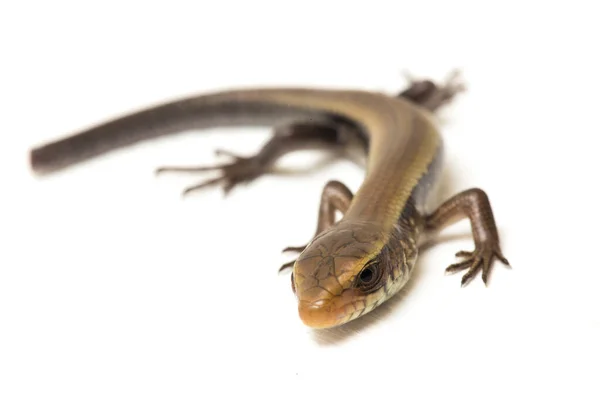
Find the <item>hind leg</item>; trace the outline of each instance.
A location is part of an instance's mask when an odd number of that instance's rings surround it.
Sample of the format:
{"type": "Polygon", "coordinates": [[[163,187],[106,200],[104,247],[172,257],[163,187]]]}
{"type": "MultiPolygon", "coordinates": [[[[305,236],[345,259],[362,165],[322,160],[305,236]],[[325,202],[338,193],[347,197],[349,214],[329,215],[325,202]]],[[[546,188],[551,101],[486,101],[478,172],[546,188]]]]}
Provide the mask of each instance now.
{"type": "Polygon", "coordinates": [[[408,88],[398,94],[398,96],[409,100],[433,112],[437,111],[440,107],[449,102],[459,93],[465,90],[465,86],[460,79],[460,73],[457,71],[453,71],[442,85],[438,85],[430,80],[419,80],[406,76],[410,83],[408,88]]]}
{"type": "Polygon", "coordinates": [[[192,173],[199,172],[218,171],[222,174],[215,178],[205,180],[184,190],[183,195],[211,186],[221,184],[226,195],[236,185],[249,182],[261,176],[270,172],[273,165],[284,154],[301,149],[329,147],[341,147],[347,144],[355,133],[352,127],[331,121],[331,122],[298,123],[276,128],[273,137],[253,156],[245,157],[237,155],[225,150],[216,150],[217,155],[225,155],[231,158],[230,162],[214,165],[180,167],[176,166],[164,166],[157,169],[156,173],[171,172],[188,172],[192,173]]]}

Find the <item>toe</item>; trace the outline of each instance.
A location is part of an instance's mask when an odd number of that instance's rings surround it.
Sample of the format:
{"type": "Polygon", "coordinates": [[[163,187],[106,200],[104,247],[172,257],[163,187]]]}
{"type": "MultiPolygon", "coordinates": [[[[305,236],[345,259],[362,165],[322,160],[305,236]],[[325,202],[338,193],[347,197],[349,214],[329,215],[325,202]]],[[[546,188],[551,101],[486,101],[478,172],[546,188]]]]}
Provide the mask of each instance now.
{"type": "Polygon", "coordinates": [[[460,251],[455,254],[456,257],[471,257],[473,256],[473,252],[465,251],[460,251]]]}
{"type": "Polygon", "coordinates": [[[479,265],[475,264],[477,265],[472,266],[462,278],[461,281],[461,286],[463,287],[467,285],[474,277],[480,268],[479,265]]]}
{"type": "Polygon", "coordinates": [[[453,264],[446,268],[446,272],[447,274],[451,274],[468,268],[472,265],[472,260],[469,259],[458,263],[453,264]]]}
{"type": "Polygon", "coordinates": [[[278,271],[281,272],[284,270],[289,269],[287,268],[292,268],[295,263],[295,260],[284,264],[280,267],[278,271]]]}

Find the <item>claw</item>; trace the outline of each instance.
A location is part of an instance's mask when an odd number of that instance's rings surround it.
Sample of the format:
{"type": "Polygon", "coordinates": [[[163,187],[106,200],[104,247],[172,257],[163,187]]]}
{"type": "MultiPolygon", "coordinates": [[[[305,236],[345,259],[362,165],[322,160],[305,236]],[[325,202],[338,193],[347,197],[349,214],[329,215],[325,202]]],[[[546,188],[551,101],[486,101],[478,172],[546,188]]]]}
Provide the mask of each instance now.
{"type": "Polygon", "coordinates": [[[194,191],[196,191],[207,187],[218,183],[224,180],[224,177],[218,177],[213,179],[205,181],[199,184],[192,186],[188,187],[182,192],[182,196],[185,196],[194,191]]]}
{"type": "Polygon", "coordinates": [[[463,287],[467,285],[473,278],[477,272],[478,268],[472,268],[462,277],[461,282],[461,287],[463,287]]]}
{"type": "Polygon", "coordinates": [[[237,161],[241,161],[241,160],[245,159],[245,158],[234,153],[228,150],[222,149],[216,149],[215,151],[215,155],[218,156],[226,156],[232,158],[237,161]]]}
{"type": "Polygon", "coordinates": [[[493,256],[493,254],[484,254],[482,264],[482,279],[485,285],[487,286],[487,282],[489,273],[491,268],[491,259],[493,256]]]}
{"type": "Polygon", "coordinates": [[[214,152],[218,155],[225,155],[234,158],[232,162],[213,165],[189,166],[184,167],[170,166],[159,167],[154,171],[157,175],[164,172],[183,172],[192,173],[197,172],[220,171],[222,176],[212,179],[206,180],[196,185],[188,187],[183,191],[182,195],[185,196],[191,192],[199,190],[213,185],[223,183],[223,195],[227,196],[233,188],[241,183],[250,181],[265,173],[264,166],[260,163],[256,157],[242,157],[226,150],[218,149],[214,152]]]}
{"type": "Polygon", "coordinates": [[[301,246],[295,247],[291,246],[287,247],[282,250],[283,253],[288,252],[297,252],[299,253],[305,250],[307,246],[308,245],[303,245],[305,246],[301,246]]]}
{"type": "Polygon", "coordinates": [[[496,255],[501,262],[505,265],[509,267],[511,267],[511,266],[508,260],[500,253],[496,253],[496,255]]]}
{"type": "Polygon", "coordinates": [[[461,280],[461,286],[466,286],[481,269],[482,273],[482,279],[486,287],[493,262],[496,258],[504,264],[509,265],[506,259],[499,250],[499,245],[496,243],[480,243],[476,245],[475,250],[471,252],[467,251],[460,251],[456,253],[456,257],[465,257],[466,259],[457,263],[453,264],[446,268],[446,273],[451,274],[465,269],[469,269],[463,276],[461,280]]]}
{"type": "Polygon", "coordinates": [[[453,264],[446,268],[446,274],[452,274],[470,267],[472,263],[470,260],[466,260],[458,263],[453,264]]]}
{"type": "Polygon", "coordinates": [[[291,268],[292,268],[295,263],[295,260],[284,264],[280,267],[278,271],[279,273],[286,269],[291,268]]]}

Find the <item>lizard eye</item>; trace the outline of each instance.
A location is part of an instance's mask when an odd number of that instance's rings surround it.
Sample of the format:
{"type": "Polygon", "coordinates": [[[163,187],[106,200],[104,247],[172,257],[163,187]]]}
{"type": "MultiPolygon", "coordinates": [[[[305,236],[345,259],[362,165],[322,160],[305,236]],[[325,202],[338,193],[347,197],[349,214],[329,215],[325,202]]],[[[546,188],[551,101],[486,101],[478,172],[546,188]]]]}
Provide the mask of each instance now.
{"type": "Polygon", "coordinates": [[[369,284],[374,278],[373,270],[372,267],[366,267],[361,273],[359,277],[362,284],[369,284]]]}
{"type": "Polygon", "coordinates": [[[382,274],[382,269],[379,264],[375,263],[371,263],[364,268],[360,273],[358,277],[357,286],[362,290],[367,292],[376,288],[381,278],[382,274]]]}

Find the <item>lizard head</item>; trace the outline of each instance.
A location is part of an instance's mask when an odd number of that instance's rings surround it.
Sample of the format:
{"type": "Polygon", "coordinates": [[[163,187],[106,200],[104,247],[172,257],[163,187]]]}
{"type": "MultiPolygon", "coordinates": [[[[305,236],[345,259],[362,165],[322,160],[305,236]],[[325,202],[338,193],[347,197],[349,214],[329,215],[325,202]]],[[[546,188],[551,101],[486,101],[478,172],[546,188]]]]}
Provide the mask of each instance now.
{"type": "Polygon", "coordinates": [[[343,324],[371,311],[396,292],[408,279],[409,266],[403,264],[407,258],[403,257],[405,241],[392,240],[379,229],[371,224],[354,222],[337,225],[317,236],[300,255],[294,265],[292,276],[292,286],[298,299],[298,308],[300,317],[305,324],[314,328],[328,328],[343,324]]]}

